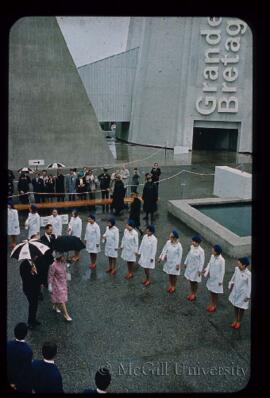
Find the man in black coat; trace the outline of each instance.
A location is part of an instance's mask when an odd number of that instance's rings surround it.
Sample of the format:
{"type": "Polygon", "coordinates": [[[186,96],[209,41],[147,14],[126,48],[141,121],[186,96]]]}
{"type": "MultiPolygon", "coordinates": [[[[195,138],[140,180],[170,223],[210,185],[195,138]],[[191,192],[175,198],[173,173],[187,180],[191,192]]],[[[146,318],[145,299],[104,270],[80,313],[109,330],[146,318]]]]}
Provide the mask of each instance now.
{"type": "Polygon", "coordinates": [[[121,179],[120,175],[116,175],[115,178],[115,182],[114,189],[112,197],[112,203],[111,207],[115,210],[115,213],[114,213],[116,216],[120,214],[120,212],[124,209],[124,205],[125,189],[124,185],[121,179]]]}
{"type": "Polygon", "coordinates": [[[36,261],[37,268],[40,274],[41,280],[41,284],[46,287],[48,287],[48,274],[49,266],[53,263],[54,259],[53,254],[53,245],[55,240],[55,236],[52,232],[53,228],[51,224],[47,224],[45,227],[45,231],[44,235],[40,238],[40,242],[48,246],[50,249],[45,252],[45,254],[40,256],[36,261]]]}
{"type": "Polygon", "coordinates": [[[61,172],[60,170],[59,174],[57,170],[57,175],[55,179],[55,191],[57,194],[57,201],[64,201],[65,193],[65,177],[61,172]]]}
{"type": "Polygon", "coordinates": [[[154,163],[153,168],[151,170],[152,180],[155,184],[156,186],[157,192],[158,194],[159,181],[161,173],[161,171],[159,167],[158,168],[158,163],[154,163]]]}
{"type": "Polygon", "coordinates": [[[8,381],[11,387],[15,390],[19,392],[32,393],[32,363],[33,353],[31,347],[25,342],[25,338],[27,334],[28,329],[26,323],[18,323],[14,329],[15,340],[9,341],[7,343],[7,371],[8,381]]]}
{"type": "Polygon", "coordinates": [[[143,205],[143,209],[146,213],[146,216],[142,219],[146,220],[146,224],[148,224],[149,220],[149,212],[150,214],[150,219],[151,225],[153,222],[153,215],[154,213],[157,209],[157,203],[158,197],[156,184],[152,182],[151,174],[149,174],[148,173],[146,182],[143,189],[142,199],[144,203],[143,205]]]}
{"type": "Polygon", "coordinates": [[[42,193],[44,190],[44,185],[43,180],[40,176],[40,173],[36,173],[35,177],[32,179],[32,183],[35,200],[36,203],[40,203],[42,201],[41,199],[41,195],[38,193],[42,193]]]}
{"type": "Polygon", "coordinates": [[[43,360],[35,360],[32,362],[33,382],[33,388],[36,393],[63,393],[62,377],[60,371],[54,363],[54,359],[57,353],[57,345],[52,342],[45,342],[42,347],[43,360]]]}
{"type": "MultiPolygon", "coordinates": [[[[98,176],[98,179],[100,183],[100,187],[101,191],[102,199],[108,199],[109,197],[109,191],[111,178],[107,171],[109,171],[108,170],[104,168],[104,172],[98,176]]],[[[106,211],[109,211],[109,205],[106,205],[106,211]]],[[[105,205],[102,205],[103,213],[105,210],[105,205]]]]}
{"type": "Polygon", "coordinates": [[[40,288],[41,280],[35,264],[34,262],[38,258],[34,257],[36,258],[32,261],[33,260],[23,260],[20,266],[20,273],[22,281],[23,287],[23,291],[29,303],[28,316],[28,328],[33,329],[37,326],[41,324],[40,322],[36,320],[36,315],[38,307],[38,297],[40,292],[40,288]]]}

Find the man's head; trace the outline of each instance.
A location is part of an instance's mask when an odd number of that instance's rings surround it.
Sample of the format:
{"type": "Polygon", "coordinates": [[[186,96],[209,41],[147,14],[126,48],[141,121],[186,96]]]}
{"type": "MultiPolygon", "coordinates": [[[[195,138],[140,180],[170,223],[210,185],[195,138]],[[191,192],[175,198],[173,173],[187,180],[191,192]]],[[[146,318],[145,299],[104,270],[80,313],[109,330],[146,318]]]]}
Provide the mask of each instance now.
{"type": "Polygon", "coordinates": [[[28,328],[26,323],[20,322],[22,323],[19,323],[15,326],[14,331],[15,338],[19,340],[23,340],[26,336],[27,334],[28,328]]]}
{"type": "Polygon", "coordinates": [[[51,224],[47,224],[45,227],[45,232],[47,235],[51,235],[53,230],[53,228],[51,224]]]}
{"type": "Polygon", "coordinates": [[[55,218],[58,214],[58,213],[57,209],[53,209],[52,214],[55,218]]]}
{"type": "Polygon", "coordinates": [[[108,369],[104,367],[102,368],[101,368],[96,372],[95,379],[96,387],[101,390],[104,391],[106,391],[111,381],[111,375],[108,369]]]}
{"type": "Polygon", "coordinates": [[[45,342],[42,347],[42,354],[44,358],[44,359],[49,360],[53,360],[57,353],[57,345],[53,342],[45,342]]]}

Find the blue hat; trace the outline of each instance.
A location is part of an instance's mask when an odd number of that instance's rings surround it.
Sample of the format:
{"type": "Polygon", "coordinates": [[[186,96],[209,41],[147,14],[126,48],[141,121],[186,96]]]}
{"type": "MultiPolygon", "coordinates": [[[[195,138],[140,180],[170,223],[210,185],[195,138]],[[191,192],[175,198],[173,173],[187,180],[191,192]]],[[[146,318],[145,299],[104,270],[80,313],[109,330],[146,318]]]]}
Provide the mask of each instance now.
{"type": "Polygon", "coordinates": [[[135,227],[135,223],[134,220],[130,219],[128,219],[127,224],[133,228],[135,227]]]}
{"type": "Polygon", "coordinates": [[[178,234],[177,230],[173,229],[175,230],[172,230],[173,237],[174,236],[177,240],[179,237],[179,232],[178,234]]]}
{"type": "Polygon", "coordinates": [[[148,225],[146,229],[148,229],[153,235],[155,233],[155,229],[154,225],[148,225]]]}
{"type": "Polygon", "coordinates": [[[197,234],[192,237],[192,241],[196,242],[197,243],[201,243],[202,239],[201,235],[197,234]]]}
{"type": "Polygon", "coordinates": [[[218,255],[220,255],[222,253],[222,249],[220,245],[217,244],[213,246],[213,248],[218,255]]]}
{"type": "Polygon", "coordinates": [[[249,259],[247,256],[245,256],[241,258],[238,258],[238,261],[242,262],[240,263],[246,266],[248,266],[250,264],[249,259]]]}
{"type": "Polygon", "coordinates": [[[114,227],[116,220],[115,222],[115,218],[114,217],[110,217],[112,218],[109,218],[108,222],[110,222],[114,227]]]}
{"type": "Polygon", "coordinates": [[[9,198],[7,202],[7,204],[12,206],[13,204],[14,206],[14,203],[12,198],[9,198]]]}
{"type": "Polygon", "coordinates": [[[32,211],[37,211],[37,206],[35,204],[31,204],[31,206],[30,207],[32,211]]]}
{"type": "Polygon", "coordinates": [[[95,222],[96,219],[94,214],[89,214],[88,218],[90,218],[94,220],[95,222]]]}

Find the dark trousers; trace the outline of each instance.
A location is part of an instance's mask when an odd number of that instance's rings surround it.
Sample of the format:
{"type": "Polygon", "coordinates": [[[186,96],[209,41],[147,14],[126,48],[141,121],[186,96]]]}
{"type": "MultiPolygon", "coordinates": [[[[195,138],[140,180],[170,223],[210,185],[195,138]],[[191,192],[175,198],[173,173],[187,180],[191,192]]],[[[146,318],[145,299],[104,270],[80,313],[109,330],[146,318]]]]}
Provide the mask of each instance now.
{"type": "Polygon", "coordinates": [[[63,201],[64,201],[65,196],[63,195],[61,195],[57,194],[57,200],[58,202],[63,201]]]}
{"type": "Polygon", "coordinates": [[[29,202],[28,195],[20,195],[20,197],[19,198],[21,203],[24,204],[29,204],[29,202]]]}
{"type": "MultiPolygon", "coordinates": [[[[101,196],[102,194],[102,199],[109,199],[109,192],[106,190],[103,191],[102,189],[101,196]]],[[[106,205],[106,211],[109,211],[109,205],[106,205]]],[[[105,205],[102,205],[102,209],[104,213],[105,207],[105,205]]]]}
{"type": "MultiPolygon", "coordinates": [[[[89,199],[91,200],[95,200],[95,192],[89,192],[89,199]]],[[[90,205],[89,208],[90,211],[94,211],[96,210],[96,206],[94,205],[90,205]]]]}
{"type": "Polygon", "coordinates": [[[38,203],[40,203],[40,195],[36,193],[34,193],[35,202],[38,203]]]}
{"type": "Polygon", "coordinates": [[[69,201],[77,200],[76,199],[76,195],[68,195],[69,197],[69,201]]]}
{"type": "Polygon", "coordinates": [[[154,218],[153,214],[155,213],[152,212],[146,212],[146,221],[148,224],[149,216],[150,213],[150,222],[152,225],[154,218]]]}
{"type": "Polygon", "coordinates": [[[34,324],[36,320],[36,316],[38,307],[38,297],[39,291],[30,292],[28,291],[24,291],[24,293],[27,298],[29,304],[28,315],[28,324],[34,324]]]}

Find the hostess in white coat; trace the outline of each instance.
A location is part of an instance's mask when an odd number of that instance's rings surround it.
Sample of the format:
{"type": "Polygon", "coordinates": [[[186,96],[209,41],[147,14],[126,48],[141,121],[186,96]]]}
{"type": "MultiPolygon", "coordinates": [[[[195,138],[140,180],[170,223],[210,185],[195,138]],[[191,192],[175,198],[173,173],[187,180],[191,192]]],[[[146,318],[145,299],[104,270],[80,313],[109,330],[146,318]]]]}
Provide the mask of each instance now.
{"type": "Polygon", "coordinates": [[[53,230],[53,232],[51,232],[55,235],[56,239],[57,237],[62,235],[62,219],[60,215],[58,215],[58,213],[56,209],[54,209],[51,216],[49,216],[48,221],[52,226],[53,230]]]}
{"type": "Polygon", "coordinates": [[[81,239],[82,227],[82,221],[80,217],[78,215],[76,211],[72,212],[72,217],[71,215],[70,221],[68,225],[68,231],[69,235],[74,236],[75,236],[81,239]]]}
{"type": "Polygon", "coordinates": [[[207,266],[204,271],[204,276],[207,277],[209,273],[209,276],[206,285],[209,291],[210,291],[217,294],[222,294],[223,292],[223,280],[225,272],[225,261],[222,255],[221,254],[217,255],[212,254],[210,258],[210,260],[207,266]]]}
{"type": "Polygon", "coordinates": [[[163,267],[163,271],[170,275],[180,275],[181,262],[182,258],[182,252],[183,252],[181,243],[177,241],[175,242],[170,241],[172,240],[168,240],[163,248],[159,258],[163,261],[165,260],[165,263],[163,267]]]}
{"type": "Polygon", "coordinates": [[[40,234],[40,227],[41,223],[39,214],[37,212],[37,208],[35,205],[31,205],[30,209],[31,209],[25,222],[25,227],[28,231],[28,239],[30,239],[32,235],[39,234],[40,234]]]}
{"type": "Polygon", "coordinates": [[[240,308],[245,310],[248,309],[251,292],[251,272],[246,268],[241,269],[237,266],[231,279],[229,283],[229,289],[233,288],[229,296],[229,300],[234,307],[240,308]]]}
{"type": "Polygon", "coordinates": [[[135,262],[136,260],[136,255],[138,252],[138,235],[137,231],[133,228],[130,230],[127,228],[125,228],[123,237],[121,243],[121,247],[122,251],[121,256],[122,259],[128,262],[135,262]]]}
{"type": "Polygon", "coordinates": [[[114,225],[110,226],[112,227],[107,226],[106,229],[105,234],[104,232],[103,237],[105,240],[105,256],[112,258],[116,258],[118,257],[119,237],[119,229],[114,225]]]}
{"type": "Polygon", "coordinates": [[[157,239],[152,233],[151,235],[145,234],[141,242],[138,254],[140,254],[140,258],[138,262],[139,265],[144,268],[150,269],[154,269],[155,267],[155,258],[157,250],[157,239]]]}
{"type": "Polygon", "coordinates": [[[195,282],[200,283],[201,281],[201,273],[203,269],[205,260],[205,254],[203,248],[199,245],[197,246],[191,245],[188,253],[184,263],[186,265],[186,269],[184,275],[186,279],[192,282],[195,282]]]}
{"type": "Polygon", "coordinates": [[[100,237],[101,237],[99,225],[93,220],[90,222],[88,218],[88,222],[86,227],[85,236],[84,238],[86,242],[86,249],[88,253],[99,253],[100,251],[100,237]]]}
{"type": "Polygon", "coordinates": [[[8,235],[12,236],[16,236],[20,234],[20,228],[18,215],[18,211],[14,208],[8,208],[8,235]]]}

